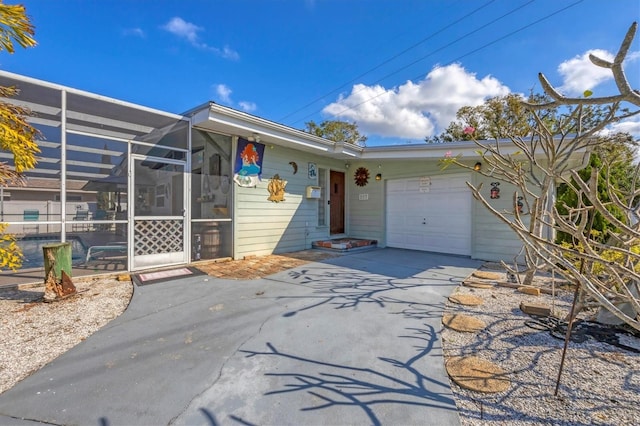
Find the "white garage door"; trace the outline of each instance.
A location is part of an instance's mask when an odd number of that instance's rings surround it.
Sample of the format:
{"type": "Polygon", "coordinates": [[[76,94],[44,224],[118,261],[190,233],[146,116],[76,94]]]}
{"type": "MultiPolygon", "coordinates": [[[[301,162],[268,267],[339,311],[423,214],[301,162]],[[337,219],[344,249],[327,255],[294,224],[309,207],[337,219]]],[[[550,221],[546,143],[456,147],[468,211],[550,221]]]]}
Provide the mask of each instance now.
{"type": "Polygon", "coordinates": [[[471,192],[465,182],[470,180],[470,174],[457,174],[453,175],[392,180],[387,180],[386,197],[387,216],[386,220],[387,246],[392,247],[464,255],[471,255],[471,192]]]}

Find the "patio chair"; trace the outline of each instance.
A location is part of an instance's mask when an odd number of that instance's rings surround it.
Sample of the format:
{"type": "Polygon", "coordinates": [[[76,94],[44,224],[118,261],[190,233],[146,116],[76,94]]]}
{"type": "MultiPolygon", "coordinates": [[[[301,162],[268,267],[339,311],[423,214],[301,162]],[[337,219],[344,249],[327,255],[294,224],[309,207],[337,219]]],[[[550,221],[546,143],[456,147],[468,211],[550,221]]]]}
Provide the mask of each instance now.
{"type": "Polygon", "coordinates": [[[39,210],[23,210],[23,221],[28,222],[37,222],[34,224],[23,224],[23,233],[28,233],[30,232],[39,233],[39,210]]]}
{"type": "Polygon", "coordinates": [[[74,223],[72,225],[72,232],[81,231],[85,231],[89,229],[88,221],[89,219],[89,210],[77,210],[75,215],[73,219],[74,223]]]}
{"type": "Polygon", "coordinates": [[[105,245],[101,245],[91,246],[87,249],[85,264],[89,263],[90,260],[99,258],[102,259],[108,258],[114,256],[127,256],[127,242],[112,242],[105,245]]]}

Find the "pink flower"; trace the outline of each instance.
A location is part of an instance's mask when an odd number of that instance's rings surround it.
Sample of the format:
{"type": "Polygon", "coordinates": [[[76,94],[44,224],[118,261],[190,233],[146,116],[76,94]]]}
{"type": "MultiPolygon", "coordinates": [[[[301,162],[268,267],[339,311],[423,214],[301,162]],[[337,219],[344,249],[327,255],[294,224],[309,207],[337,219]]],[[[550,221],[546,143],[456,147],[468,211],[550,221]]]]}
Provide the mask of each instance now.
{"type": "Polygon", "coordinates": [[[445,158],[451,158],[452,154],[452,152],[450,151],[448,151],[444,154],[445,158]]]}
{"type": "Polygon", "coordinates": [[[467,126],[464,130],[464,134],[471,134],[475,132],[475,128],[471,126],[467,126]]]}

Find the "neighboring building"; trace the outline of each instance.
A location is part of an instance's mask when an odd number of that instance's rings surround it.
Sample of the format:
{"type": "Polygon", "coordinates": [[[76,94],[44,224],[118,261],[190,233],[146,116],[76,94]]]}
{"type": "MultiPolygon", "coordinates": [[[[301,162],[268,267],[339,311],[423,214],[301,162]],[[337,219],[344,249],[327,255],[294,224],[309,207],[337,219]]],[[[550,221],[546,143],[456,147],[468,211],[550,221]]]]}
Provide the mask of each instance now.
{"type": "MultiPolygon", "coordinates": [[[[365,148],[337,143],[211,102],[181,114],[168,113],[6,72],[0,72],[0,85],[19,87],[20,95],[7,101],[30,108],[35,115],[29,121],[43,132],[44,140],[39,143],[42,151],[37,167],[28,173],[28,184],[25,188],[0,188],[1,219],[10,224],[9,232],[19,234],[25,253],[42,256],[33,242],[75,241],[77,267],[97,271],[110,271],[109,263],[120,262],[120,269],[134,270],[189,263],[196,260],[292,252],[311,248],[314,241],[345,237],[377,240],[377,246],[450,253],[485,260],[512,261],[522,246],[513,232],[497,220],[486,208],[473,200],[466,181],[477,185],[484,179],[483,191],[490,192],[490,181],[479,174],[451,167],[443,171],[438,163],[448,151],[472,165],[479,160],[474,143],[428,144],[365,148]]],[[[511,209],[511,189],[502,184],[503,197],[491,201],[497,209],[511,209]]],[[[581,165],[585,153],[576,153],[575,166],[581,165]]],[[[27,261],[24,268],[38,266],[27,261]]],[[[0,154],[8,162],[10,155],[0,154]]]]}

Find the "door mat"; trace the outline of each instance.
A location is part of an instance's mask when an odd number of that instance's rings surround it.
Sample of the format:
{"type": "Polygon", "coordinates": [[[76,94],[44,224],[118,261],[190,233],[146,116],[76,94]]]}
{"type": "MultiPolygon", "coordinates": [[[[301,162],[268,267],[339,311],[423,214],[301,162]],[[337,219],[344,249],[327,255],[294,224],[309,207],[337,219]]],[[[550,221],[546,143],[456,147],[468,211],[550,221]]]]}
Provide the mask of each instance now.
{"type": "Polygon", "coordinates": [[[140,273],[132,275],[132,280],[136,285],[140,286],[165,282],[180,278],[193,277],[195,276],[206,275],[205,273],[196,268],[190,267],[184,267],[182,268],[159,271],[140,273]]]}

